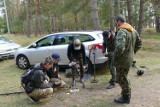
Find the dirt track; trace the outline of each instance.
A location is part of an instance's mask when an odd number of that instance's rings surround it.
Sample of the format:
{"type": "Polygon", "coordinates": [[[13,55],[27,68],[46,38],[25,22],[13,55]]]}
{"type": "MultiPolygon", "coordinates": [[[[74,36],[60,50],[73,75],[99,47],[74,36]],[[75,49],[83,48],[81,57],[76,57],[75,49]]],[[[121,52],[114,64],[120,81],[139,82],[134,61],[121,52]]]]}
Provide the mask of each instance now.
{"type": "MultiPolygon", "coordinates": [[[[106,88],[105,90],[106,84],[106,82],[104,82],[106,78],[105,76],[96,77],[100,80],[99,81],[97,84],[93,84],[88,81],[86,83],[86,89],[84,89],[82,88],[80,83],[77,83],[77,84],[80,89],[81,90],[77,93],[75,94],[66,94],[69,92],[68,89],[59,90],[54,94],[53,95],[51,99],[54,99],[51,101],[50,102],[48,98],[47,101],[48,102],[46,106],[51,107],[97,107],[160,107],[160,87],[159,82],[160,84],[160,78],[159,80],[160,75],[158,72],[154,72],[154,68],[155,67],[150,67],[149,69],[145,69],[144,68],[145,72],[143,76],[137,76],[136,73],[135,69],[132,68],[129,74],[129,77],[131,81],[132,89],[132,94],[131,103],[129,104],[117,104],[113,102],[113,99],[119,95],[121,90],[118,84],[117,83],[116,88],[107,90],[106,88]],[[151,71],[152,69],[152,73],[151,71]]],[[[69,84],[69,80],[67,80],[68,82],[69,84]]],[[[157,68],[157,67],[155,68],[156,70],[157,68]]]]}

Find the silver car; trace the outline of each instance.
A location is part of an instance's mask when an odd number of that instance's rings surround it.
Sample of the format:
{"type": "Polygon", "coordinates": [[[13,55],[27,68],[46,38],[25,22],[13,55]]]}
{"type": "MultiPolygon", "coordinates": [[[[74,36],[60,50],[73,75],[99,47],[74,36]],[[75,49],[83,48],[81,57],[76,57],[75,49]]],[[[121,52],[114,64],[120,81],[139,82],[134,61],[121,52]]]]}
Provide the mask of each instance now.
{"type": "Polygon", "coordinates": [[[21,47],[19,44],[15,43],[8,39],[2,36],[0,36],[0,60],[8,58],[13,58],[14,56],[14,51],[21,47]]]}
{"type": "Polygon", "coordinates": [[[68,66],[69,61],[67,57],[67,52],[68,44],[70,44],[71,43],[73,38],[76,37],[80,39],[83,43],[85,46],[86,57],[88,65],[88,69],[90,70],[93,68],[92,65],[93,63],[94,65],[94,55],[92,51],[90,52],[89,53],[88,47],[93,46],[93,44],[96,48],[94,49],[95,55],[95,63],[96,65],[100,65],[106,62],[107,60],[107,58],[103,56],[102,51],[102,31],[75,31],[71,32],[63,32],[50,34],[46,36],[41,38],[28,46],[19,49],[15,51],[15,61],[17,66],[22,69],[26,69],[30,67],[30,66],[43,61],[47,56],[51,56],[53,54],[51,53],[56,53],[60,54],[61,59],[59,63],[60,67],[64,67],[68,66]]]}

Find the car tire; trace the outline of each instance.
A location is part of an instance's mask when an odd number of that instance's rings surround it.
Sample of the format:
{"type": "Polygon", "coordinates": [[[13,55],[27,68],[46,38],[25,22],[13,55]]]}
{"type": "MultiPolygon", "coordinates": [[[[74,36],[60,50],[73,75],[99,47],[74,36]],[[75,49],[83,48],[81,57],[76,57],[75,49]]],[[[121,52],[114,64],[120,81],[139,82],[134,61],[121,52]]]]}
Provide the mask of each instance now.
{"type": "Polygon", "coordinates": [[[29,61],[27,57],[23,55],[21,55],[17,57],[16,62],[18,67],[22,69],[27,69],[31,66],[30,65],[29,61]]]}

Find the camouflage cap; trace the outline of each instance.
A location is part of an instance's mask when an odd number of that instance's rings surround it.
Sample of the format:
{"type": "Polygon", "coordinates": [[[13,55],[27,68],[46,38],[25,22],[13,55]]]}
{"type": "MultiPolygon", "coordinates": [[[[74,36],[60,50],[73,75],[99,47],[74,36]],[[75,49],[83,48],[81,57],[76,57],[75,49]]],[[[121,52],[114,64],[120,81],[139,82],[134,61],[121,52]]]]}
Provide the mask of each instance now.
{"type": "Polygon", "coordinates": [[[76,50],[80,50],[81,48],[81,41],[77,38],[75,38],[73,42],[74,46],[75,51],[76,50]]]}
{"type": "Polygon", "coordinates": [[[124,15],[117,15],[119,16],[115,17],[116,22],[117,21],[126,22],[126,19],[124,15]]]}

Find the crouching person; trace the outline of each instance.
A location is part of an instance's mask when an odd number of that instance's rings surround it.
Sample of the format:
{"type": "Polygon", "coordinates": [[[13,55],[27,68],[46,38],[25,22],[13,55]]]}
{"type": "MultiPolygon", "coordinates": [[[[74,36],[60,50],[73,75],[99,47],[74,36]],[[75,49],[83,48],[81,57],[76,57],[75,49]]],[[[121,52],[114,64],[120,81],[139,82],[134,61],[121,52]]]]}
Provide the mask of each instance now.
{"type": "Polygon", "coordinates": [[[50,70],[46,72],[48,77],[49,77],[50,81],[49,79],[49,82],[54,84],[57,83],[57,86],[55,87],[60,87],[61,88],[65,86],[66,84],[61,78],[59,74],[59,68],[58,63],[60,60],[60,55],[56,53],[54,53],[52,54],[53,64],[51,69],[50,67],[50,70]]]}
{"type": "Polygon", "coordinates": [[[47,57],[44,61],[44,62],[36,64],[33,68],[26,73],[23,74],[21,78],[22,85],[26,92],[26,93],[33,102],[36,102],[43,98],[44,98],[53,93],[53,89],[54,85],[55,85],[57,84],[49,83],[49,81],[48,77],[47,77],[45,72],[52,67],[53,64],[52,59],[53,58],[47,57]]]}

